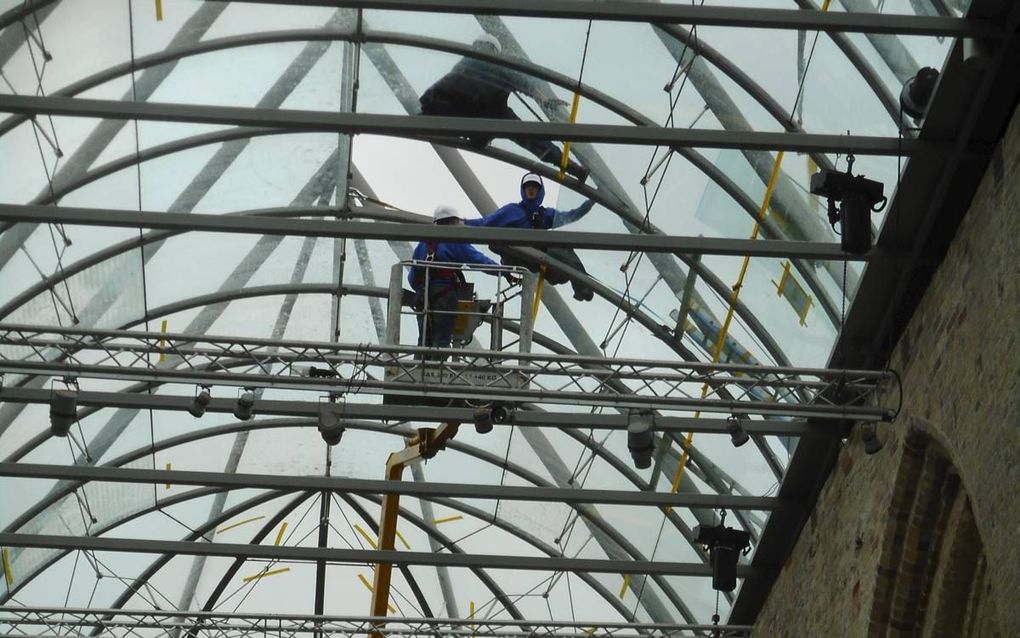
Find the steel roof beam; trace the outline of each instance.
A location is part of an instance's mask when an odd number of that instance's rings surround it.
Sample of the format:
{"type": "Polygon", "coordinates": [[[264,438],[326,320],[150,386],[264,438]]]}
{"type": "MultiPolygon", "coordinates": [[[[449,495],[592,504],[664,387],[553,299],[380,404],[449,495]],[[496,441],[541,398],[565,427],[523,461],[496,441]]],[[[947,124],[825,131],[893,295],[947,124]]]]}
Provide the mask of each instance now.
{"type": "MultiPolygon", "coordinates": [[[[0,533],[0,545],[23,548],[43,548],[152,554],[196,555],[306,562],[325,560],[331,564],[373,564],[383,561],[399,565],[416,565],[498,569],[528,571],[614,573],[682,576],[693,577],[712,577],[712,568],[705,564],[662,561],[647,561],[478,554],[457,554],[380,550],[280,546],[251,544],[214,543],[144,539],[0,533]]],[[[735,575],[741,579],[758,574],[761,570],[738,564],[735,575]]]]}
{"type": "Polygon", "coordinates": [[[645,2],[579,2],[573,0],[413,0],[238,0],[257,4],[270,3],[276,5],[313,6],[441,13],[456,13],[543,18],[597,20],[621,22],[643,22],[655,24],[683,24],[740,28],[807,30],[893,34],[921,36],[1002,38],[1004,33],[995,22],[974,19],[873,13],[811,12],[795,10],[708,6],[645,2]]]}
{"type": "MultiPolygon", "coordinates": [[[[469,408],[435,407],[420,405],[368,404],[349,402],[345,405],[345,418],[352,419],[429,422],[436,423],[448,421],[471,422],[474,410],[469,408]]],[[[85,407],[170,410],[185,411],[192,406],[192,397],[124,392],[104,392],[80,391],[77,402],[80,409],[85,407]]],[[[517,410],[514,414],[514,425],[520,427],[578,427],[615,430],[627,430],[629,417],[625,414],[598,414],[517,410]]],[[[787,420],[777,419],[764,420],[750,419],[744,421],[743,428],[750,434],[786,436],[807,436],[824,434],[830,428],[820,425],[810,425],[802,419],[787,420]]],[[[683,433],[690,431],[707,434],[728,434],[725,419],[656,416],[655,431],[683,433]]],[[[257,403],[257,413],[262,416],[291,416],[317,418],[320,403],[316,401],[287,401],[262,399],[257,403]]],[[[51,392],[47,389],[7,387],[0,390],[0,402],[48,404],[51,392]]],[[[207,408],[208,413],[232,413],[237,403],[233,399],[213,398],[207,408]]]]}
{"type": "Polygon", "coordinates": [[[0,476],[25,479],[61,479],[65,480],[226,487],[232,489],[272,489],[337,491],[357,495],[395,494],[415,498],[443,497],[477,499],[495,499],[536,502],[607,504],[617,505],[773,511],[794,506],[777,498],[716,494],[702,494],[592,489],[568,489],[564,488],[460,483],[393,481],[337,477],[253,474],[125,468],[111,468],[82,465],[58,465],[15,463],[0,463],[0,476]]]}
{"type": "Polygon", "coordinates": [[[455,137],[477,135],[524,139],[563,139],[581,142],[660,146],[664,145],[747,150],[782,150],[791,152],[854,153],[858,155],[900,156],[944,154],[951,150],[948,142],[890,137],[676,128],[643,126],[524,121],[474,118],[338,112],[306,110],[146,102],[18,95],[0,95],[0,111],[24,115],[53,115],[58,116],[245,126],[275,127],[296,131],[400,136],[410,138],[426,136],[455,137]]]}
{"type": "MultiPolygon", "coordinates": [[[[315,219],[293,219],[260,215],[233,215],[137,211],[32,205],[0,204],[0,220],[16,222],[51,223],[113,227],[147,228],[177,232],[194,231],[250,234],[419,241],[430,239],[540,248],[556,247],[627,252],[656,252],[701,255],[744,256],[866,261],[887,256],[876,250],[864,255],[847,255],[837,243],[677,236],[645,234],[599,233],[557,230],[553,233],[535,232],[531,229],[499,228],[402,223],[385,223],[315,219]]],[[[308,216],[344,215],[346,211],[317,208],[307,208],[308,216]]]]}

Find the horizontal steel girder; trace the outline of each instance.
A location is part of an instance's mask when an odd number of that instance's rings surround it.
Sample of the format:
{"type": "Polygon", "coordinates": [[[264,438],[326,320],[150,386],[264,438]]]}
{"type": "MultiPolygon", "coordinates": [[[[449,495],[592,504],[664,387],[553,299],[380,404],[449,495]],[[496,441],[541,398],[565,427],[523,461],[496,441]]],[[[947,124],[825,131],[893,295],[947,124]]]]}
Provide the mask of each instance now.
{"type": "MultiPolygon", "coordinates": [[[[457,422],[470,423],[475,409],[467,408],[357,403],[347,402],[343,404],[344,418],[377,421],[409,421],[427,423],[457,422]]],[[[77,404],[79,408],[104,408],[149,409],[186,412],[192,405],[192,397],[124,392],[103,392],[81,391],[78,395],[77,404]]],[[[597,414],[518,410],[513,413],[512,424],[518,427],[579,427],[609,430],[627,430],[630,419],[627,415],[597,414]]],[[[829,427],[799,419],[789,420],[762,420],[748,419],[741,425],[748,434],[784,436],[820,436],[832,432],[829,427]]],[[[656,416],[654,430],[661,432],[715,434],[727,434],[726,419],[656,416]]],[[[259,399],[255,406],[255,416],[317,418],[321,401],[288,401],[259,399]]],[[[51,390],[14,387],[5,387],[0,392],[0,402],[49,404],[51,390]]],[[[237,405],[235,399],[213,398],[205,410],[210,413],[232,413],[237,405]]]]}
{"type": "Polygon", "coordinates": [[[801,10],[706,6],[648,2],[579,2],[573,0],[413,0],[237,0],[242,2],[420,12],[463,13],[475,15],[520,16],[540,18],[573,19],[732,27],[737,28],[763,28],[813,31],[874,33],[925,36],[1003,38],[1002,28],[991,21],[935,16],[805,11],[801,10]]]}
{"type": "Polygon", "coordinates": [[[775,132],[736,131],[624,125],[612,125],[401,115],[217,106],[17,95],[0,95],[0,111],[24,115],[44,115],[246,126],[272,127],[295,131],[402,136],[407,138],[481,135],[504,138],[569,140],[579,142],[753,150],[781,150],[793,152],[850,153],[861,155],[910,156],[922,153],[929,155],[951,152],[950,143],[906,138],[775,132]]]}
{"type": "Polygon", "coordinates": [[[109,631],[140,629],[165,631],[167,635],[176,635],[175,631],[188,630],[198,625],[203,633],[215,632],[224,636],[242,635],[245,631],[263,635],[268,631],[288,636],[309,633],[333,636],[361,636],[371,631],[379,631],[387,636],[421,636],[425,635],[530,638],[545,636],[552,638],[596,638],[625,635],[684,636],[705,636],[717,628],[727,637],[751,635],[752,626],[692,624],[637,623],[616,622],[494,619],[481,617],[468,619],[307,615],[252,613],[223,613],[219,612],[47,607],[18,607],[0,608],[0,623],[14,627],[58,627],[64,633],[69,629],[101,627],[109,631]],[[379,622],[386,622],[385,629],[378,626],[379,622]]]}
{"type": "MultiPolygon", "coordinates": [[[[678,562],[519,556],[480,554],[461,554],[351,549],[195,542],[149,539],[0,533],[0,545],[11,547],[114,552],[208,556],[302,562],[323,560],[330,564],[348,564],[365,565],[387,562],[397,565],[415,565],[534,571],[632,574],[711,577],[713,568],[701,563],[682,563],[678,562]]],[[[758,575],[758,570],[738,564],[736,574],[739,579],[758,575]]]]}
{"type": "Polygon", "coordinates": [[[769,511],[794,508],[794,504],[781,502],[778,498],[729,495],[586,489],[456,483],[439,483],[361,479],[345,477],[293,476],[123,468],[77,465],[69,466],[19,463],[0,463],[0,476],[27,479],[63,479],[77,481],[92,481],[220,487],[239,489],[329,490],[359,495],[395,494],[415,498],[436,498],[500,499],[504,500],[577,504],[606,504],[636,506],[676,507],[695,509],[731,509],[769,511]]]}
{"type": "MultiPolygon", "coordinates": [[[[507,246],[544,248],[553,247],[630,252],[634,251],[694,255],[747,256],[795,259],[867,261],[888,256],[877,249],[861,256],[844,252],[838,243],[673,236],[656,234],[600,233],[558,230],[554,232],[536,232],[530,229],[496,228],[405,223],[388,223],[311,219],[286,219],[255,214],[242,216],[210,214],[153,212],[32,205],[0,204],[0,222],[53,223],[110,227],[148,228],[157,230],[348,238],[378,240],[452,240],[507,246]]],[[[323,216],[324,208],[308,209],[308,215],[323,216]]],[[[343,215],[345,211],[337,210],[336,215],[343,215]]]]}

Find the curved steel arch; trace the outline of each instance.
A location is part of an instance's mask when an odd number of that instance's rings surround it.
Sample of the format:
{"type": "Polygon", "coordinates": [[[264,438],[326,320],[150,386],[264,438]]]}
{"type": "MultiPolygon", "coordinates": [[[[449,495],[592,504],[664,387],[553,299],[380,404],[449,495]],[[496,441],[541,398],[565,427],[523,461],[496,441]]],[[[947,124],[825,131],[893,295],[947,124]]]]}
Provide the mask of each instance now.
{"type": "MultiPolygon", "coordinates": [[[[265,429],[315,426],[314,422],[302,419],[274,419],[265,421],[239,422],[191,432],[157,442],[154,447],[147,447],[128,452],[110,461],[107,466],[117,467],[136,460],[155,451],[162,451],[180,445],[213,437],[244,431],[253,431],[265,429]]],[[[446,446],[495,467],[504,467],[513,474],[536,485],[551,486],[549,482],[533,472],[515,463],[507,461],[496,455],[454,440],[446,446]]],[[[85,482],[80,481],[64,481],[43,501],[21,515],[4,529],[13,532],[40,514],[85,482]]],[[[604,533],[623,550],[638,560],[642,554],[628,542],[624,536],[602,519],[592,516],[576,505],[568,505],[604,533]]],[[[351,420],[349,426],[355,429],[404,437],[410,433],[409,429],[399,430],[373,423],[351,420]]],[[[655,576],[656,581],[669,598],[683,611],[682,600],[663,577],[655,576]]],[[[510,532],[516,534],[517,527],[507,521],[502,521],[500,526],[510,532]]],[[[530,535],[525,532],[521,539],[529,542],[530,535]]],[[[556,553],[544,545],[539,549],[556,553]]],[[[696,553],[705,561],[703,551],[696,553]]],[[[34,573],[26,582],[38,575],[34,573]]],[[[490,520],[484,516],[481,520],[490,520]]],[[[91,411],[96,413],[100,408],[91,411]]]]}
{"type": "MultiPolygon", "coordinates": [[[[132,64],[126,63],[104,70],[57,91],[51,95],[70,96],[132,72],[132,68],[140,69],[218,50],[290,41],[347,41],[355,39],[366,42],[395,44],[437,50],[480,59],[521,71],[568,89],[577,89],[582,95],[635,124],[653,126],[654,122],[623,103],[587,85],[576,86],[572,78],[525,60],[510,59],[488,54],[460,44],[441,39],[387,32],[368,32],[360,35],[325,29],[300,29],[235,36],[202,42],[170,51],[164,51],[139,58],[132,64]]],[[[721,189],[732,197],[741,190],[698,151],[688,148],[674,148],[677,152],[719,185],[721,189]]],[[[793,263],[813,291],[834,326],[837,319],[834,303],[829,294],[818,282],[813,273],[800,259],[793,263]]],[[[0,123],[0,135],[29,118],[15,114],[0,123]]],[[[744,197],[735,202],[754,220],[758,215],[757,208],[744,193],[744,197]]],[[[766,237],[785,237],[767,217],[761,224],[766,237]]],[[[611,198],[599,196],[598,201],[624,218],[623,212],[615,208],[611,198]]],[[[744,87],[753,95],[764,98],[765,94],[758,86],[744,87]]],[[[124,168],[140,160],[140,154],[123,158],[124,168]]],[[[57,199],[46,193],[43,198],[36,198],[32,203],[43,203],[57,199]]],[[[269,134],[270,130],[243,126],[255,134],[269,134]]],[[[643,223],[644,232],[662,234],[659,229],[643,223]]],[[[830,162],[820,154],[816,159],[820,166],[827,166],[830,162]]],[[[449,140],[434,140],[433,142],[449,145],[449,140]]],[[[692,262],[677,255],[690,266],[692,262]]],[[[242,134],[228,139],[245,138],[242,134]]],[[[465,149],[479,151],[464,144],[465,149]]]]}

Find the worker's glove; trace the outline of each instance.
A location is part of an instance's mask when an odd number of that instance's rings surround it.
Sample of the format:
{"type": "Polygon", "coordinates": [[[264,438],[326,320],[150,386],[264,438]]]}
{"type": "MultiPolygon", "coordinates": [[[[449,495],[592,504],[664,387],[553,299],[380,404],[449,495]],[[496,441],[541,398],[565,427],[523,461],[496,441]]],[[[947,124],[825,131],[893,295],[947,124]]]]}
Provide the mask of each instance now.
{"type": "Polygon", "coordinates": [[[503,276],[510,286],[515,286],[521,284],[521,278],[513,275],[509,273],[505,273],[503,276]]]}

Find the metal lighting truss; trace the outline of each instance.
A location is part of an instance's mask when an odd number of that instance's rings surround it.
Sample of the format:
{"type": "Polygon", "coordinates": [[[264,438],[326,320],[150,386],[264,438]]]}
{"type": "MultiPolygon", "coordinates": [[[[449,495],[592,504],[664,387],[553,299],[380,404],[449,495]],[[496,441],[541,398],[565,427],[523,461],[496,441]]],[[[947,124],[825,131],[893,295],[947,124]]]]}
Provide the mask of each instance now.
{"type": "Polygon", "coordinates": [[[750,636],[752,626],[732,625],[584,622],[472,618],[468,619],[386,617],[265,614],[235,614],[215,612],[30,607],[0,608],[0,629],[6,633],[33,635],[42,627],[51,635],[71,633],[78,636],[87,633],[96,636],[128,636],[175,637],[186,631],[198,628],[224,638],[246,638],[250,636],[296,636],[308,634],[355,638],[374,632],[387,636],[424,636],[524,638],[543,636],[554,638],[589,638],[631,636],[705,636],[718,629],[719,635],[736,638],[750,636]]]}
{"type": "Polygon", "coordinates": [[[697,410],[724,414],[793,416],[871,421],[890,418],[892,410],[869,404],[879,388],[893,379],[892,372],[761,366],[450,349],[448,361],[422,361],[426,347],[234,338],[150,332],[110,331],[0,324],[0,345],[5,346],[0,365],[0,373],[24,374],[260,388],[278,388],[334,395],[361,393],[485,401],[530,402],[639,409],[697,410]],[[170,369],[158,361],[169,354],[181,358],[178,368],[170,369]],[[699,398],[702,385],[709,391],[699,398]]]}

